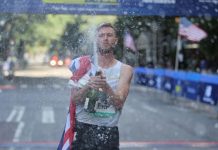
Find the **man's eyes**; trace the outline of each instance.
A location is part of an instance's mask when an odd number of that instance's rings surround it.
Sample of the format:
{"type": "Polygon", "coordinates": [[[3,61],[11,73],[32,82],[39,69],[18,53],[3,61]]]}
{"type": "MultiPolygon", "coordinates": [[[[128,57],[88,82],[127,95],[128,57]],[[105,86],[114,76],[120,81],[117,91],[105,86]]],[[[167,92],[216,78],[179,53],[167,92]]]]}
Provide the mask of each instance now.
{"type": "Polygon", "coordinates": [[[113,34],[107,34],[108,38],[109,37],[113,36],[113,34]]]}
{"type": "Polygon", "coordinates": [[[114,35],[112,34],[100,34],[99,37],[105,37],[103,36],[111,37],[114,35]]]}

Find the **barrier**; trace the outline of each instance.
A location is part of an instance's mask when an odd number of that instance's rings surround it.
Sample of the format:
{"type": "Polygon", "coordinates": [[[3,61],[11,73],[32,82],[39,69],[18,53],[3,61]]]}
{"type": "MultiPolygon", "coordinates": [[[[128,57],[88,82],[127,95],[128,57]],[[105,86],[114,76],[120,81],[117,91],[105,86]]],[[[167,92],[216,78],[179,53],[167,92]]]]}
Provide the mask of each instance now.
{"type": "Polygon", "coordinates": [[[212,105],[217,105],[218,97],[218,76],[216,75],[202,74],[193,72],[177,71],[165,69],[158,69],[144,68],[138,67],[134,69],[135,74],[134,78],[134,82],[141,85],[156,89],[165,91],[171,94],[176,96],[185,97],[191,100],[195,100],[204,103],[212,105]]]}
{"type": "Polygon", "coordinates": [[[201,17],[203,16],[210,17],[214,16],[217,17],[218,13],[217,9],[218,5],[217,0],[1,0],[0,7],[0,12],[5,13],[12,13],[45,14],[82,14],[97,15],[95,14],[102,15],[123,15],[144,16],[194,16],[201,17]]]}

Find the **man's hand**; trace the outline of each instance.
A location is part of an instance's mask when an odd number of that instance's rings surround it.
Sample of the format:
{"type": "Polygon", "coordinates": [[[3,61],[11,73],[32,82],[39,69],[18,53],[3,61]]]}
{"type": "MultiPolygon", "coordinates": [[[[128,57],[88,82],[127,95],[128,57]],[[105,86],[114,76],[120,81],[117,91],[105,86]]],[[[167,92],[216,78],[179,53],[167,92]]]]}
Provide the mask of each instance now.
{"type": "Polygon", "coordinates": [[[91,88],[101,91],[106,92],[109,85],[108,84],[106,81],[106,77],[101,74],[100,75],[91,77],[88,83],[88,86],[91,88]]]}

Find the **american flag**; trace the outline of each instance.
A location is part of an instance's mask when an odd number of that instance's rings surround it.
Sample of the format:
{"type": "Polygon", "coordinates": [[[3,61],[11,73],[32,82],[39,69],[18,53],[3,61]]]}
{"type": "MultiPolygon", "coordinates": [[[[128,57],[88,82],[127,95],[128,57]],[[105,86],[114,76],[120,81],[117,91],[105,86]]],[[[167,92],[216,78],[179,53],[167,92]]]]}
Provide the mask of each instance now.
{"type": "Polygon", "coordinates": [[[207,33],[203,30],[199,28],[199,27],[195,25],[186,18],[185,17],[181,17],[183,18],[180,18],[179,31],[179,35],[183,36],[187,39],[191,41],[198,42],[207,37],[207,33]]]}
{"type": "MultiPolygon", "coordinates": [[[[73,101],[72,96],[70,99],[70,104],[65,125],[65,129],[64,130],[60,141],[58,146],[57,150],[72,150],[72,144],[74,139],[75,133],[75,125],[76,109],[76,105],[73,101]]],[[[76,82],[85,75],[90,68],[91,67],[91,63],[90,56],[83,56],[72,60],[72,61],[69,67],[73,74],[70,80],[71,80],[74,82],[76,82]]]]}
{"type": "Polygon", "coordinates": [[[127,48],[128,48],[135,52],[136,50],[135,44],[133,38],[129,32],[127,31],[125,31],[124,36],[124,47],[127,48]]]}

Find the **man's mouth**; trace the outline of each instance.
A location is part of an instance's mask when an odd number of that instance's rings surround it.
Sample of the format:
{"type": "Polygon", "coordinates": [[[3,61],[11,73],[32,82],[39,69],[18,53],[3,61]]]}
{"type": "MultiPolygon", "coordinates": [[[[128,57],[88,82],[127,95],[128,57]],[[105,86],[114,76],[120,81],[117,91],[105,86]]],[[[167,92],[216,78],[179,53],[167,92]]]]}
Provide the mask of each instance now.
{"type": "Polygon", "coordinates": [[[104,46],[108,46],[110,44],[108,43],[103,43],[104,46]]]}
{"type": "Polygon", "coordinates": [[[101,54],[105,54],[110,52],[112,50],[109,48],[99,48],[99,50],[98,50],[101,54]]]}

